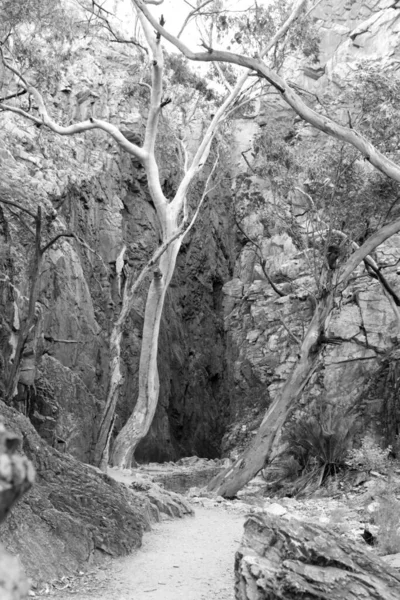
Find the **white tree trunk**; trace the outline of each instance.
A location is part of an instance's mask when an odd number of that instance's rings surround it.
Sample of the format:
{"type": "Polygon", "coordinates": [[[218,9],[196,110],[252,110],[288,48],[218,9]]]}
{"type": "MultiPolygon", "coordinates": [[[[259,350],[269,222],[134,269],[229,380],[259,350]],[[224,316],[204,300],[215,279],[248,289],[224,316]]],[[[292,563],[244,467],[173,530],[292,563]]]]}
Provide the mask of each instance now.
{"type": "MultiPolygon", "coordinates": [[[[134,452],[138,444],[146,435],[151,425],[158,402],[159,390],[159,382],[157,362],[159,331],[165,296],[175,268],[177,256],[182,242],[182,236],[178,236],[170,245],[159,261],[159,269],[155,269],[153,279],[149,289],[146,303],[139,369],[139,392],[136,404],[132,414],[116,438],[115,444],[112,455],[112,464],[126,468],[130,467],[134,456],[134,452]]],[[[163,225],[163,236],[166,240],[173,235],[177,228],[176,218],[170,214],[166,218],[163,225]]]]}
{"type": "Polygon", "coordinates": [[[282,428],[291,409],[301,395],[311,375],[318,360],[321,346],[318,341],[325,330],[325,325],[332,309],[334,291],[332,289],[320,298],[300,349],[299,358],[286,382],[278,392],[276,397],[268,410],[258,431],[247,450],[237,459],[233,465],[215,477],[208,485],[208,490],[226,497],[232,497],[265,466],[278,442],[282,428]]]}

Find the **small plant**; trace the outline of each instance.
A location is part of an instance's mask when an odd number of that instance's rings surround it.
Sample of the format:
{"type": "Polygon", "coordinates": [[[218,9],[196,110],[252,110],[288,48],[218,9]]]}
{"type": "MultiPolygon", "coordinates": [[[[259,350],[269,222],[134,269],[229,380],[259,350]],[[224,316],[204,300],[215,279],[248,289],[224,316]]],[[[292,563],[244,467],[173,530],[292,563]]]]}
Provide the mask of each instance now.
{"type": "Polygon", "coordinates": [[[352,449],[349,453],[346,461],[347,465],[358,470],[373,470],[382,473],[387,473],[391,465],[391,461],[389,457],[392,450],[392,446],[388,446],[386,449],[382,449],[370,436],[365,436],[362,441],[359,449],[352,449]]]}
{"type": "Polygon", "coordinates": [[[317,488],[323,484],[328,477],[335,476],[344,466],[353,435],[355,423],[355,415],[350,415],[337,406],[328,405],[320,409],[318,413],[312,412],[303,416],[286,433],[285,440],[288,444],[288,453],[296,458],[299,468],[300,477],[293,485],[296,493],[317,488]]]}
{"type": "Polygon", "coordinates": [[[345,464],[345,460],[352,437],[354,423],[354,419],[328,406],[325,412],[319,415],[305,417],[296,423],[287,436],[290,448],[304,467],[312,463],[324,468],[325,474],[334,474],[339,468],[345,464]]]}

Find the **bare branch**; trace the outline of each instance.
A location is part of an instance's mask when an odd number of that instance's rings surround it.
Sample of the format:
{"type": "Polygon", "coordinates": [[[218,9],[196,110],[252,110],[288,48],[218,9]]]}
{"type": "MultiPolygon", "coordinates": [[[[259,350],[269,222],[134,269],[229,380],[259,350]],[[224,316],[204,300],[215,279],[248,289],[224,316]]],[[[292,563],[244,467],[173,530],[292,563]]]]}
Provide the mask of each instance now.
{"type": "Polygon", "coordinates": [[[280,314],[278,315],[278,319],[289,334],[300,347],[301,347],[301,342],[297,337],[289,328],[286,324],[284,320],[280,314]]]}
{"type": "Polygon", "coordinates": [[[27,90],[25,89],[22,90],[13,94],[8,95],[0,98],[0,102],[4,102],[4,101],[18,97],[27,93],[27,90]]]}
{"type": "Polygon", "coordinates": [[[22,217],[20,213],[17,211],[12,210],[9,206],[8,208],[9,212],[20,221],[23,225],[31,234],[31,235],[35,236],[35,232],[25,221],[22,217]]]}
{"type": "Polygon", "coordinates": [[[214,0],[206,0],[204,3],[190,11],[185,19],[183,24],[178,34],[177,33],[177,38],[179,39],[190,20],[206,6],[212,2],[214,0]]]}
{"type": "MultiPolygon", "coordinates": [[[[204,62],[226,62],[238,65],[257,72],[259,76],[267,80],[280,93],[283,100],[292,107],[294,111],[306,121],[321,131],[329,135],[352,145],[374,166],[383,173],[396,181],[400,182],[400,167],[376,149],[371,142],[355,131],[339,124],[327,117],[321,115],[306,105],[300,97],[291,88],[286,81],[271,69],[259,58],[255,58],[224,51],[215,50],[209,47],[207,52],[193,52],[188,47],[158,24],[151,14],[142,0],[132,0],[145,15],[158,32],[181,51],[189,60],[204,62]]],[[[271,47],[272,40],[260,56],[264,56],[271,47]]],[[[301,9],[304,6],[305,2],[300,2],[301,9]]]]}
{"type": "Polygon", "coordinates": [[[53,336],[49,335],[44,335],[43,338],[47,341],[53,343],[59,343],[72,344],[76,344],[80,343],[79,341],[75,340],[70,340],[55,338],[53,336]]]}
{"type": "Polygon", "coordinates": [[[248,241],[255,249],[254,251],[258,259],[264,275],[269,283],[273,289],[280,297],[285,297],[283,296],[287,295],[280,291],[278,287],[274,283],[271,279],[266,269],[266,261],[263,256],[261,247],[257,242],[248,236],[238,221],[235,216],[235,221],[236,225],[240,231],[245,237],[248,241]]]}
{"type": "Polygon", "coordinates": [[[8,69],[14,73],[17,78],[21,80],[25,87],[27,92],[33,97],[37,104],[39,113],[41,118],[35,117],[19,108],[4,104],[0,105],[0,110],[7,110],[23,116],[38,125],[44,125],[59,135],[72,135],[94,129],[101,129],[106,132],[125,150],[136,157],[143,163],[147,157],[145,150],[127,140],[117,127],[108,122],[93,118],[85,121],[64,127],[56,123],[49,115],[42,96],[38,90],[33,86],[14,68],[3,58],[3,62],[8,69]]]}
{"type": "MultiPolygon", "coordinates": [[[[193,226],[196,220],[199,213],[201,207],[204,201],[207,196],[216,186],[209,188],[209,184],[211,180],[217,166],[219,159],[219,154],[218,154],[211,170],[207,178],[203,193],[201,198],[189,224],[183,234],[182,238],[186,236],[186,235],[190,230],[193,226]]],[[[185,220],[188,220],[188,215],[186,211],[185,220]]]]}
{"type": "MultiPolygon", "coordinates": [[[[107,14],[112,16],[112,14],[96,3],[92,3],[98,7],[98,12],[96,12],[92,9],[80,2],[77,3],[83,8],[83,10],[93,16],[97,19],[101,21],[102,26],[112,35],[114,39],[111,39],[110,42],[117,43],[122,43],[131,44],[137,47],[142,50],[148,55],[148,49],[133,38],[129,39],[122,38],[115,32],[108,19],[103,13],[107,14]]],[[[92,21],[89,19],[89,23],[92,21]]]]}
{"type": "Polygon", "coordinates": [[[45,246],[41,248],[41,253],[43,254],[56,242],[62,237],[71,237],[75,238],[75,234],[71,232],[66,232],[64,233],[60,233],[58,234],[46,244],[45,245],[45,246]]]}
{"type": "Polygon", "coordinates": [[[13,201],[8,200],[0,198],[0,202],[5,204],[10,205],[24,212],[30,216],[34,219],[36,219],[36,215],[32,211],[13,201]]]}

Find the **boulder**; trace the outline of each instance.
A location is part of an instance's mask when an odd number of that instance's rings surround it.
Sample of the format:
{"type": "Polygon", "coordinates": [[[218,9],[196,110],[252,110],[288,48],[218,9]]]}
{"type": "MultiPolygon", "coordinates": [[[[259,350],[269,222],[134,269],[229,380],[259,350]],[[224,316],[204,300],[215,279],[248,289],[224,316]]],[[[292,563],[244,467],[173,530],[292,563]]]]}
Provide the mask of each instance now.
{"type": "Polygon", "coordinates": [[[235,564],[235,600],[287,600],[291,599],[314,600],[397,600],[400,596],[400,574],[362,544],[355,543],[328,529],[317,524],[263,514],[259,514],[249,517],[245,525],[245,531],[241,546],[236,555],[235,564]]]}
{"type": "MultiPolygon", "coordinates": [[[[167,490],[160,490],[160,498],[153,490],[129,490],[127,486],[95,468],[81,463],[66,453],[62,453],[51,447],[40,437],[28,419],[0,401],[0,413],[8,430],[21,440],[23,453],[34,465],[36,472],[35,484],[16,505],[6,522],[0,526],[0,537],[6,548],[14,554],[18,554],[27,574],[37,583],[50,581],[75,572],[83,568],[93,561],[98,562],[104,557],[125,555],[141,545],[143,531],[150,528],[150,523],[159,519],[162,511],[169,516],[188,513],[191,509],[174,494],[169,499],[167,490]]],[[[19,460],[25,465],[26,458],[19,456],[19,460]]],[[[0,455],[0,473],[3,459],[0,455]]]]}
{"type": "MultiPolygon", "coordinates": [[[[5,519],[14,503],[31,487],[34,479],[34,470],[32,464],[18,452],[20,441],[18,437],[6,431],[4,425],[0,422],[0,523],[5,519]]],[[[27,596],[29,589],[29,585],[18,560],[7,553],[2,545],[0,545],[0,597],[4,600],[21,600],[27,596]]]]}

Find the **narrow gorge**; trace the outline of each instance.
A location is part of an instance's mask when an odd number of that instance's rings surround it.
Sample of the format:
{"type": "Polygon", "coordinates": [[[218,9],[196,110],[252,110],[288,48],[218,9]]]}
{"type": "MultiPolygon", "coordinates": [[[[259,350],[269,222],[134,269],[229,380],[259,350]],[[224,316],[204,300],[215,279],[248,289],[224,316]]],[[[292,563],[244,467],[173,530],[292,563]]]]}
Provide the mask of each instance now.
{"type": "MultiPolygon", "coordinates": [[[[121,310],[125,287],[140,273],[165,238],[145,166],[112,135],[98,128],[60,136],[43,122],[39,104],[29,85],[39,89],[51,119],[65,129],[78,123],[110,122],[130,145],[146,149],[157,67],[134,14],[147,2],[83,2],[63,13],[70,3],[32,0],[31,15],[6,3],[0,9],[0,415],[6,430],[19,438],[20,450],[33,464],[37,478],[0,527],[0,540],[7,550],[18,557],[27,575],[38,585],[140,548],[143,533],[166,515],[180,517],[194,512],[188,500],[154,481],[128,487],[97,467],[96,448],[111,378],[110,336],[121,310]]],[[[312,126],[289,106],[283,93],[254,71],[211,137],[207,154],[191,183],[180,217],[193,216],[202,198],[198,217],[182,242],[162,314],[158,345],[159,399],[151,428],[136,448],[132,468],[193,458],[210,459],[209,480],[231,466],[254,439],[267,411],[292,372],[319,299],[332,289],[332,304],[318,348],[318,357],[287,418],[288,430],[314,406],[356,414],[355,447],[366,434],[385,447],[396,448],[400,431],[398,364],[400,327],[400,233],[395,232],[371,252],[342,286],[338,274],[354,252],[376,231],[400,217],[398,182],[375,169],[372,159],[312,126]]],[[[265,59],[312,110],[367,139],[394,164],[400,164],[399,125],[400,2],[396,0],[312,0],[251,8],[257,27],[241,21],[242,3],[237,18],[219,5],[202,17],[218,45],[238,55],[254,56],[278,34],[277,42],[265,59]],[[302,12],[282,35],[279,29],[298,4],[302,12]]],[[[195,65],[149,26],[156,44],[164,44],[164,81],[155,148],[160,193],[171,204],[205,133],[245,69],[230,62],[195,65]]],[[[137,401],[146,296],[156,268],[147,274],[136,293],[120,337],[121,383],[107,443],[112,450],[137,401]]],[[[201,10],[199,2],[184,42],[190,45],[201,10]]],[[[286,449],[280,433],[273,450],[274,457],[286,449]]],[[[172,24],[174,10],[165,5],[165,28],[172,24]]],[[[151,7],[163,27],[162,7],[151,7]]],[[[212,54],[203,30],[203,46],[212,54]]]]}

